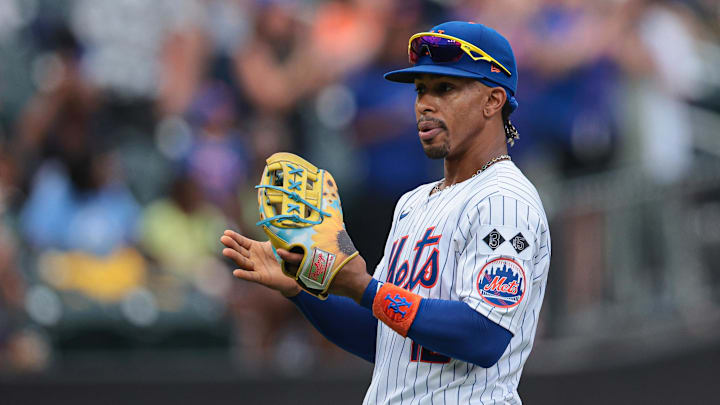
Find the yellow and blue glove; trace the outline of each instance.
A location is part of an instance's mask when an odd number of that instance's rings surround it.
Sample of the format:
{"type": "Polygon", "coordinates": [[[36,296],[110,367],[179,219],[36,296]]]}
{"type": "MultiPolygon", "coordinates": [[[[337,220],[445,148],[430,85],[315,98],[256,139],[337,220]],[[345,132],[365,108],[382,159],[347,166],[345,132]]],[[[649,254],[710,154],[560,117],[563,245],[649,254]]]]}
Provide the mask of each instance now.
{"type": "Polygon", "coordinates": [[[286,275],[295,279],[301,288],[320,299],[326,299],[332,281],[343,266],[358,254],[345,228],[337,184],[330,173],[313,165],[297,155],[282,152],[274,154],[267,159],[265,168],[258,186],[258,200],[260,220],[257,224],[267,234],[274,249],[280,248],[303,255],[302,261],[297,268],[280,260],[282,270],[286,275]]]}

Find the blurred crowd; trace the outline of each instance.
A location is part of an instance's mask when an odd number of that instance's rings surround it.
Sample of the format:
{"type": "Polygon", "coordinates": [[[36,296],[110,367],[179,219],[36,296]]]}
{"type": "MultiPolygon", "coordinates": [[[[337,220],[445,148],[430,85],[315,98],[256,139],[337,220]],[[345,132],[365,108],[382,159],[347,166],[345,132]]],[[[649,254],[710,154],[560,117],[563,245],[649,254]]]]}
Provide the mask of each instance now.
{"type": "Polygon", "coordinates": [[[384,81],[382,73],[407,65],[407,41],[410,35],[447,20],[477,21],[497,29],[511,41],[519,65],[518,109],[511,118],[522,138],[510,151],[516,163],[532,177],[570,179],[634,163],[659,185],[682,181],[691,171],[694,154],[692,108],[720,114],[720,5],[714,0],[522,0],[511,1],[411,0],[5,0],[0,3],[0,373],[46,370],[60,353],[89,348],[109,349],[228,348],[242,362],[277,363],[290,369],[313,362],[313,353],[335,353],[333,348],[309,328],[286,299],[230,277],[231,264],[220,257],[219,235],[228,227],[259,239],[255,189],[265,158],[276,151],[292,151],[333,172],[341,187],[348,230],[369,264],[379,261],[396,199],[408,189],[442,177],[442,162],[427,160],[418,142],[413,108],[414,88],[384,81]]]}

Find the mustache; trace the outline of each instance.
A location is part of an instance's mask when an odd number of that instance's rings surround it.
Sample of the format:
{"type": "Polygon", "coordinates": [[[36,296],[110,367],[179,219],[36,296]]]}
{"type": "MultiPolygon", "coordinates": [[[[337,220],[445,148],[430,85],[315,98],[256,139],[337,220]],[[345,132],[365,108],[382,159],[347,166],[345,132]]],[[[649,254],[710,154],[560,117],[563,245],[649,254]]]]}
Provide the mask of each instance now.
{"type": "Polygon", "coordinates": [[[417,120],[417,126],[418,132],[420,129],[420,125],[425,122],[429,122],[433,123],[439,127],[445,129],[447,129],[446,124],[441,119],[429,117],[424,117],[417,120]]]}

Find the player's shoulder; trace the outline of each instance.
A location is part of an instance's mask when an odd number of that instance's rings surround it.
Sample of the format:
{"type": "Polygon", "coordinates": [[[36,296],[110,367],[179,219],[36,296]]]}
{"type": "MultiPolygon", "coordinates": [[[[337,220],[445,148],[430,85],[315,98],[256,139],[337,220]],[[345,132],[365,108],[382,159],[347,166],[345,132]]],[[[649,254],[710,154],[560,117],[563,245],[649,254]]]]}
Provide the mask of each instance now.
{"type": "Polygon", "coordinates": [[[469,193],[468,202],[465,207],[463,227],[474,228],[488,225],[509,226],[526,229],[534,228],[540,231],[547,228],[547,219],[542,202],[535,187],[512,162],[502,162],[491,166],[483,176],[478,176],[477,183],[473,188],[478,191],[474,193],[469,193]]]}
{"type": "Polygon", "coordinates": [[[484,190],[473,197],[470,205],[475,206],[481,204],[487,205],[496,200],[514,201],[529,208],[539,214],[544,214],[544,208],[538,192],[536,188],[532,183],[513,162],[506,161],[497,163],[489,168],[486,174],[481,180],[478,188],[484,190]]]}

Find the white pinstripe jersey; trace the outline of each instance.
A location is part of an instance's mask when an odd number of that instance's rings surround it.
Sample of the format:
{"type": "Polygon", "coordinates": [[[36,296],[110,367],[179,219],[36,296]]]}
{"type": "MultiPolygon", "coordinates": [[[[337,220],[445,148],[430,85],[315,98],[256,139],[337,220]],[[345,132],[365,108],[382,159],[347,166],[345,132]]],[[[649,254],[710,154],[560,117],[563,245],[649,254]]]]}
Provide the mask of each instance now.
{"type": "MultiPolygon", "coordinates": [[[[494,366],[486,368],[435,353],[416,344],[409,338],[404,338],[382,323],[378,323],[374,374],[363,404],[521,404],[517,389],[523,367],[532,347],[548,274],[551,246],[546,215],[536,189],[511,161],[497,162],[476,176],[433,195],[429,194],[435,183],[423,185],[401,197],[396,207],[392,226],[382,259],[375,270],[374,279],[402,286],[423,297],[464,302],[481,314],[510,331],[513,336],[505,352],[494,366]]],[[[477,344],[484,344],[479,337],[477,344]]]]}

